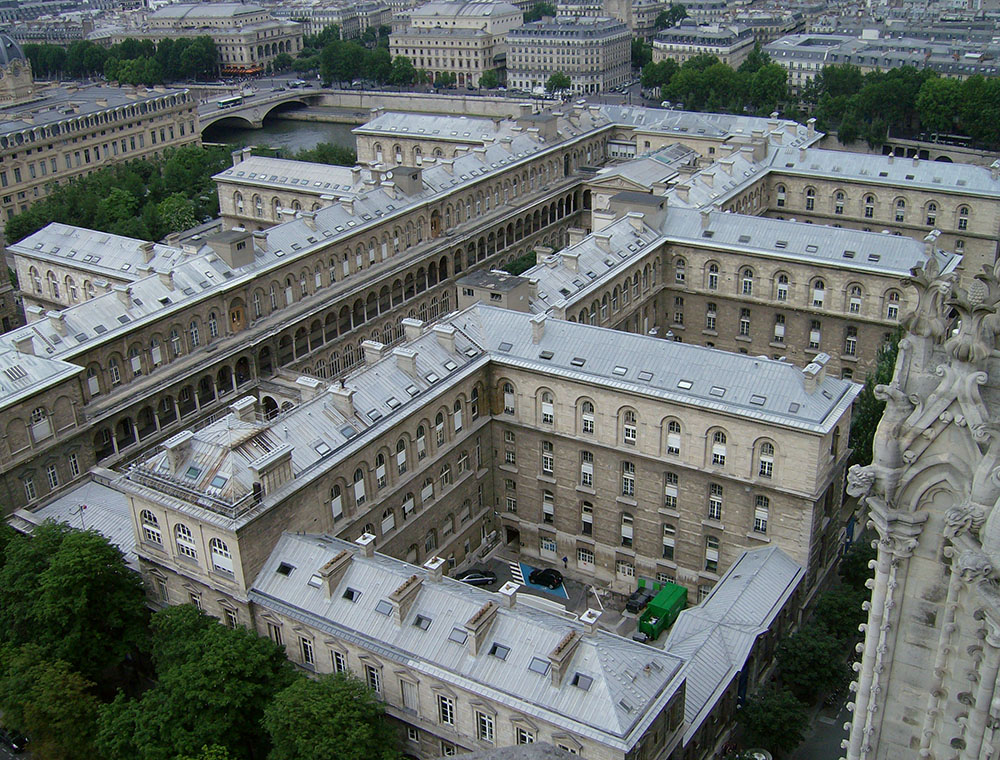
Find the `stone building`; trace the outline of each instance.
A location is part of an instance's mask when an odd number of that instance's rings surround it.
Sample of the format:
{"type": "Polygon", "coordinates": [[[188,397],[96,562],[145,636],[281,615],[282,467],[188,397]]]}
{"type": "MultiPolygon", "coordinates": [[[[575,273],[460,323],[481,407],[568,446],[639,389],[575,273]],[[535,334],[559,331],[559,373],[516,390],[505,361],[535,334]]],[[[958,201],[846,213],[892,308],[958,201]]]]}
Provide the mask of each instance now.
{"type": "Polygon", "coordinates": [[[10,103],[24,100],[33,93],[33,81],[30,64],[17,43],[13,38],[5,34],[0,34],[0,103],[10,103]]]}
{"type": "Polygon", "coordinates": [[[625,84],[631,78],[630,47],[631,36],[627,26],[616,19],[595,17],[545,19],[525,24],[508,34],[509,51],[507,67],[508,86],[527,91],[544,86],[553,73],[563,73],[571,81],[570,94],[589,94],[608,91],[625,84]]]}
{"type": "Polygon", "coordinates": [[[698,24],[693,21],[682,21],[681,23],[658,33],[652,43],[652,54],[654,63],[671,58],[680,64],[699,55],[715,55],[721,62],[737,69],[754,48],[755,40],[753,31],[750,27],[739,24],[698,24]]]}
{"type": "Polygon", "coordinates": [[[963,287],[930,264],[914,273],[915,307],[903,320],[908,331],[901,342],[893,380],[874,392],[888,404],[874,438],[873,464],[850,469],[848,489],[865,500],[877,550],[860,665],[856,666],[850,738],[843,743],[848,760],[914,757],[994,758],[998,751],[998,673],[1000,669],[1000,600],[997,595],[998,533],[997,440],[995,418],[1000,400],[994,317],[998,304],[997,268],[991,268],[963,287]]]}
{"type": "Polygon", "coordinates": [[[400,55],[408,57],[417,69],[427,70],[435,79],[441,73],[453,74],[459,86],[478,86],[480,77],[487,71],[505,68],[507,52],[507,34],[523,22],[523,13],[510,3],[475,0],[470,2],[441,0],[424,4],[409,11],[409,26],[395,30],[390,37],[390,52],[393,57],[400,55]]]}

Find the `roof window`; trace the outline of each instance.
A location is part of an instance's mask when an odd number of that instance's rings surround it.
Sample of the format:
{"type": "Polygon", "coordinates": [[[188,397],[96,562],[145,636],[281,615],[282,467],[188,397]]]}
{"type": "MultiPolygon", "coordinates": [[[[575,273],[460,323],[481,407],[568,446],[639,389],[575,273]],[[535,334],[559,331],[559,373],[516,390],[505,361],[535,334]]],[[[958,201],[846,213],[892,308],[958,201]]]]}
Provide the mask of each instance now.
{"type": "Polygon", "coordinates": [[[360,598],[363,593],[359,590],[349,587],[345,591],[341,597],[355,604],[360,598]]]}
{"type": "Polygon", "coordinates": [[[277,573],[286,577],[290,576],[296,567],[284,561],[279,564],[276,570],[277,573]]]}
{"type": "Polygon", "coordinates": [[[576,671],[571,681],[571,685],[576,686],[584,691],[589,691],[593,681],[592,677],[576,671]]]}

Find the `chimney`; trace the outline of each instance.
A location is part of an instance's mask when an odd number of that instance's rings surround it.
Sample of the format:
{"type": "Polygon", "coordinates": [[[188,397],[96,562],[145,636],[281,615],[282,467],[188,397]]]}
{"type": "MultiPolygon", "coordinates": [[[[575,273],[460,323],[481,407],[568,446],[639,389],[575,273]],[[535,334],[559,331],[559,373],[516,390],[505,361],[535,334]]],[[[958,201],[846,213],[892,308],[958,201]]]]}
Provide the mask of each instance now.
{"type": "Polygon", "coordinates": [[[59,335],[66,335],[67,331],[64,312],[48,311],[46,314],[52,327],[56,330],[59,335]]]}
{"type": "Polygon", "coordinates": [[[183,462],[186,453],[190,447],[190,442],[193,437],[193,432],[189,430],[184,430],[167,439],[162,445],[167,457],[171,474],[178,474],[179,469],[183,462]]]}
{"type": "Polygon", "coordinates": [[[793,121],[787,121],[785,124],[785,131],[789,136],[794,137],[798,134],[797,130],[799,125],[793,121]]]}
{"type": "Polygon", "coordinates": [[[286,443],[279,446],[263,456],[251,462],[248,466],[254,475],[254,479],[262,484],[263,494],[270,494],[292,479],[293,477],[291,458],[293,447],[286,443]]]}
{"type": "Polygon", "coordinates": [[[703,172],[700,176],[704,184],[711,188],[714,186],[714,174],[709,172],[703,172]]]}
{"type": "Polygon", "coordinates": [[[340,200],[340,204],[343,209],[350,215],[354,215],[354,199],[350,197],[341,197],[340,200]]]}
{"type": "Polygon", "coordinates": [[[775,131],[769,134],[773,142],[778,145],[782,145],[783,135],[781,131],[775,131]]]}
{"type": "Polygon", "coordinates": [[[315,219],[316,213],[313,211],[298,211],[296,216],[302,219],[310,230],[316,230],[316,224],[315,219]]]}
{"type": "Polygon", "coordinates": [[[131,286],[114,285],[113,289],[121,303],[127,308],[132,308],[132,303],[131,286]]]}
{"type": "Polygon", "coordinates": [[[573,629],[568,632],[548,655],[551,666],[551,678],[553,686],[559,687],[577,646],[582,638],[582,634],[577,630],[573,629]]]}
{"type": "Polygon", "coordinates": [[[828,354],[824,353],[819,353],[814,358],[813,362],[807,365],[803,370],[805,388],[806,392],[811,394],[815,392],[822,383],[825,378],[826,366],[830,358],[828,354]]]}
{"type": "Polygon", "coordinates": [[[353,397],[355,393],[355,389],[348,389],[343,384],[331,386],[328,390],[335,409],[345,417],[349,418],[354,416],[355,412],[353,401],[353,397]]]}
{"type": "Polygon", "coordinates": [[[241,162],[242,158],[242,149],[238,149],[231,152],[232,164],[234,168],[241,162]]]}
{"type": "Polygon", "coordinates": [[[247,146],[241,149],[241,161],[249,160],[252,156],[252,152],[255,146],[247,146]]]}
{"type": "Polygon", "coordinates": [[[1000,179],[1000,159],[999,159],[990,164],[991,178],[994,181],[1000,179]]]}
{"type": "Polygon", "coordinates": [[[914,156],[913,159],[913,164],[911,164],[915,167],[919,165],[920,160],[918,156],[914,156]]]}
{"type": "Polygon", "coordinates": [[[588,608],[585,613],[581,615],[579,620],[583,624],[585,633],[591,634],[597,631],[597,622],[603,612],[592,608],[588,608]]]}
{"type": "Polygon", "coordinates": [[[398,368],[414,379],[419,379],[416,363],[417,353],[411,349],[401,348],[396,348],[393,352],[396,358],[398,368]]]}
{"type": "Polygon", "coordinates": [[[579,259],[579,253],[569,249],[565,249],[559,253],[565,267],[570,271],[575,273],[579,271],[579,267],[578,263],[579,259]]]}
{"type": "Polygon", "coordinates": [[[798,161],[801,163],[805,162],[807,158],[807,152],[805,147],[800,147],[798,154],[798,161]]]}
{"type": "Polygon", "coordinates": [[[936,242],[940,234],[940,230],[934,229],[924,237],[925,251],[925,256],[929,259],[934,255],[936,247],[936,242]]]}
{"type": "Polygon", "coordinates": [[[332,597],[337,587],[348,569],[353,558],[353,553],[346,549],[343,549],[320,568],[318,575],[321,577],[325,594],[328,599],[332,597]]]}
{"type": "Polygon", "coordinates": [[[808,137],[813,137],[815,134],[816,117],[813,117],[807,120],[807,133],[808,137]]]}
{"type": "Polygon", "coordinates": [[[422,566],[427,572],[427,577],[429,581],[437,583],[441,582],[443,578],[443,569],[447,561],[446,559],[438,556],[435,556],[425,561],[422,566]]]}
{"type": "Polygon", "coordinates": [[[455,353],[455,343],[456,327],[450,325],[434,325],[432,330],[436,335],[438,341],[443,348],[450,353],[455,353]]]}
{"type": "Polygon", "coordinates": [[[642,212],[627,212],[626,217],[633,229],[640,232],[645,229],[645,216],[642,212]]]}
{"type": "Polygon", "coordinates": [[[781,123],[776,112],[773,112],[770,119],[767,121],[767,125],[768,131],[772,132],[779,129],[781,125],[781,123]]]}
{"type": "Polygon", "coordinates": [[[389,600],[393,608],[393,617],[396,624],[401,626],[415,600],[424,579],[414,574],[412,575],[390,594],[389,600]]]}
{"type": "Polygon", "coordinates": [[[733,172],[734,161],[731,157],[727,157],[727,158],[720,160],[719,164],[723,170],[727,175],[732,176],[733,172]]]}
{"type": "Polygon", "coordinates": [[[889,165],[892,165],[894,161],[894,155],[895,154],[891,153],[888,156],[888,161],[887,161],[889,165]]]}
{"type": "Polygon", "coordinates": [[[701,229],[708,229],[711,219],[711,210],[707,208],[700,211],[701,223],[701,229]]]}
{"type": "Polygon", "coordinates": [[[447,174],[452,175],[454,174],[454,163],[453,159],[439,159],[439,163],[445,170],[447,174]]]}
{"type": "Polygon", "coordinates": [[[520,103],[519,106],[519,117],[523,118],[524,117],[531,116],[533,112],[533,107],[531,103],[520,103]]]}
{"type": "Polygon", "coordinates": [[[34,355],[33,341],[30,332],[19,335],[13,336],[13,342],[16,352],[27,355],[34,355]]]}
{"type": "Polygon", "coordinates": [[[611,237],[610,233],[600,232],[593,235],[594,239],[598,247],[605,252],[610,252],[611,248],[610,241],[611,237]]]}
{"type": "Polygon", "coordinates": [[[176,248],[180,243],[180,234],[176,232],[167,234],[165,239],[168,246],[176,248]]]}
{"type": "Polygon", "coordinates": [[[465,624],[465,629],[469,635],[468,640],[469,654],[473,656],[477,655],[482,647],[496,617],[499,606],[495,601],[487,601],[465,624]]]}
{"type": "Polygon", "coordinates": [[[172,270],[164,271],[158,270],[157,274],[161,282],[168,290],[173,291],[174,289],[173,275],[172,270]]]}
{"type": "Polygon", "coordinates": [[[256,418],[256,398],[252,396],[246,396],[239,399],[229,406],[229,411],[239,420],[245,422],[254,422],[256,418]]]}
{"type": "Polygon", "coordinates": [[[384,181],[380,184],[382,189],[390,199],[397,199],[399,196],[397,192],[396,184],[392,181],[384,181]]]}
{"type": "Polygon", "coordinates": [[[267,235],[265,231],[261,230],[252,231],[252,238],[255,247],[263,252],[268,250],[267,245],[267,235]]]}
{"type": "Polygon", "coordinates": [[[155,255],[154,243],[150,242],[142,242],[140,245],[140,250],[143,255],[145,263],[149,263],[155,255]]]}
{"type": "Polygon", "coordinates": [[[422,321],[412,318],[404,318],[401,323],[404,329],[404,338],[406,342],[411,342],[419,338],[422,333],[423,323],[422,321]]]}
{"type": "Polygon", "coordinates": [[[686,184],[677,184],[674,189],[675,192],[682,202],[687,203],[689,202],[689,196],[690,186],[686,184]]]}
{"type": "Polygon", "coordinates": [[[386,346],[379,342],[371,340],[364,340],[361,345],[366,366],[372,366],[383,358],[386,352],[386,346]]]}
{"type": "Polygon", "coordinates": [[[509,609],[515,607],[517,592],[519,585],[516,581],[507,581],[497,592],[501,598],[501,605],[505,608],[509,609]]]}
{"type": "Polygon", "coordinates": [[[587,233],[584,229],[576,227],[571,227],[567,229],[568,239],[568,245],[573,246],[585,239],[587,233]]]}
{"type": "Polygon", "coordinates": [[[364,557],[373,557],[374,553],[376,537],[372,534],[366,532],[357,539],[355,540],[355,544],[359,546],[364,557]]]}
{"type": "Polygon", "coordinates": [[[351,167],[352,182],[352,186],[358,184],[361,178],[361,169],[359,166],[351,167]]]}
{"type": "Polygon", "coordinates": [[[531,325],[532,343],[534,344],[538,344],[544,335],[545,329],[546,316],[543,312],[530,318],[529,321],[531,325]]]}

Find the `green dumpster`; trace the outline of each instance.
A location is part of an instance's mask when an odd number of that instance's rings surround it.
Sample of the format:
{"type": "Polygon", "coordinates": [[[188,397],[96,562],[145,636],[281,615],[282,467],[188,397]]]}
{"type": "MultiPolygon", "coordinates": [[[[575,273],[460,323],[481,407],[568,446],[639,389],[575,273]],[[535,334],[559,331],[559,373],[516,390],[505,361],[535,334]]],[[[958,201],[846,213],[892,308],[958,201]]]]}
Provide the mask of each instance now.
{"type": "Polygon", "coordinates": [[[663,630],[667,629],[676,619],[680,611],[685,608],[687,600],[687,588],[670,582],[664,584],[662,588],[653,600],[648,604],[639,621],[638,629],[651,640],[655,640],[663,630]]]}

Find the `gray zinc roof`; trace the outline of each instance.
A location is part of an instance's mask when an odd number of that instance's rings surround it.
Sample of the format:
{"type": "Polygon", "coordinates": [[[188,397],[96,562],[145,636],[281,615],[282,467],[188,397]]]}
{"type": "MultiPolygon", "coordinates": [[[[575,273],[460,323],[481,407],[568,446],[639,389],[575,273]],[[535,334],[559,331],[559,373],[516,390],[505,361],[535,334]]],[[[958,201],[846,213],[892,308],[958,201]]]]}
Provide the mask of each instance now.
{"type": "MultiPolygon", "coordinates": [[[[242,161],[236,166],[229,168],[212,177],[216,181],[234,181],[243,184],[280,189],[290,189],[296,192],[320,195],[334,195],[341,196],[359,191],[361,187],[356,187],[352,168],[310,162],[255,156],[242,161]]],[[[248,197],[244,203],[250,203],[248,197]]]]}
{"type": "MultiPolygon", "coordinates": [[[[396,135],[419,136],[437,140],[457,140],[463,142],[484,142],[496,136],[501,129],[492,119],[475,117],[395,112],[387,112],[352,130],[355,135],[389,136],[396,135]]],[[[451,34],[456,30],[448,28],[445,33],[451,34]]],[[[506,125],[509,131],[509,121],[506,125]]]]}
{"type": "Polygon", "coordinates": [[[500,608],[478,655],[471,655],[467,646],[448,639],[454,627],[461,628],[488,601],[500,602],[498,595],[447,578],[434,582],[422,568],[377,554],[369,558],[357,553],[331,596],[309,582],[328,561],[344,549],[357,551],[355,546],[327,536],[283,535],[252,586],[249,598],[255,603],[372,651],[386,660],[403,665],[434,680],[472,691],[520,712],[620,749],[629,749],[680,687],[681,659],[603,631],[584,633],[568,664],[565,678],[555,687],[550,676],[528,670],[533,658],[546,659],[568,632],[582,629],[579,623],[523,605],[500,608]],[[374,607],[414,574],[423,581],[414,602],[400,625],[374,607]],[[588,691],[572,684],[573,675],[578,672],[594,679],[588,691]],[[494,642],[510,647],[506,660],[489,654],[494,642]],[[362,593],[354,603],[342,597],[348,586],[362,593]],[[430,619],[427,629],[414,625],[417,614],[430,619]],[[282,562],[295,568],[286,574],[277,572],[282,562]]]}

